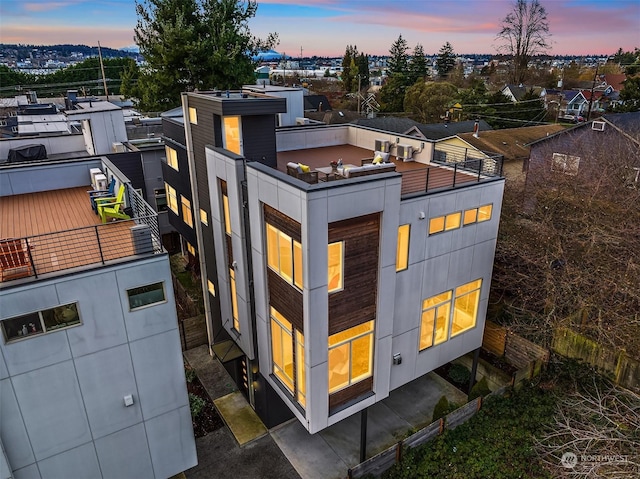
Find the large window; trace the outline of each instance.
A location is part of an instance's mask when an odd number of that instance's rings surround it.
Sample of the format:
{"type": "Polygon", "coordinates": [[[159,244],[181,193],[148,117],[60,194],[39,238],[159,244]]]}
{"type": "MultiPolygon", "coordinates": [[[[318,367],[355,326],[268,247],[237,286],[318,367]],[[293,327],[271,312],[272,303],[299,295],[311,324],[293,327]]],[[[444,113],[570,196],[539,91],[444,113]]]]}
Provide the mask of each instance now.
{"type": "Polygon", "coordinates": [[[452,337],[474,327],[476,323],[480,294],[482,280],[479,279],[456,288],[455,292],[454,309],[451,331],[452,337]]]}
{"type": "Polygon", "coordinates": [[[487,204],[489,205],[484,205],[477,208],[472,208],[464,211],[463,220],[463,225],[467,225],[486,221],[490,220],[492,215],[492,204],[487,204]]]}
{"type": "Polygon", "coordinates": [[[289,283],[301,289],[303,288],[302,247],[300,243],[270,224],[266,224],[267,250],[267,261],[270,268],[289,283]]]}
{"type": "Polygon", "coordinates": [[[423,302],[420,331],[420,340],[419,349],[422,350],[441,343],[463,332],[472,328],[476,325],[482,280],[478,279],[455,288],[455,293],[452,289],[426,299],[423,302]]]}
{"type": "Polygon", "coordinates": [[[181,195],[181,199],[182,215],[183,220],[188,226],[193,227],[193,218],[190,200],[181,195]]]}
{"type": "Polygon", "coordinates": [[[237,292],[236,283],[235,272],[233,268],[229,268],[231,296],[231,300],[233,323],[233,327],[236,331],[240,332],[240,326],[238,313],[238,309],[237,292]]]}
{"type": "Polygon", "coordinates": [[[138,287],[127,290],[127,293],[130,310],[134,310],[151,305],[164,302],[166,301],[163,282],[160,282],[152,284],[138,287]]]}
{"type": "Polygon", "coordinates": [[[240,127],[240,117],[237,116],[223,117],[223,147],[228,150],[239,155],[242,155],[242,145],[240,127]]]}
{"type": "Polygon", "coordinates": [[[451,299],[452,295],[451,290],[424,300],[421,320],[420,341],[420,350],[424,349],[447,340],[448,336],[448,329],[451,307],[451,299]]]}
{"type": "Polygon", "coordinates": [[[344,261],[344,242],[340,241],[328,245],[328,292],[330,293],[343,290],[344,273],[343,269],[344,261]]]}
{"type": "Polygon", "coordinates": [[[80,317],[76,302],[52,308],[31,313],[12,318],[6,319],[0,322],[2,329],[4,338],[6,342],[17,340],[32,336],[54,331],[76,325],[81,324],[80,317]]]}
{"type": "Polygon", "coordinates": [[[410,236],[410,224],[399,226],[398,231],[397,247],[396,262],[396,271],[400,271],[404,270],[408,268],[409,234],[410,236]]]}
{"type": "Polygon", "coordinates": [[[306,377],[304,361],[304,337],[302,332],[294,328],[291,322],[271,306],[270,310],[271,324],[271,335],[272,365],[273,373],[292,395],[303,408],[306,404],[306,377]]]}
{"type": "Polygon", "coordinates": [[[372,376],[373,371],[373,357],[374,321],[369,321],[330,336],[328,340],[328,358],[329,390],[330,394],[372,376]]]}
{"type": "Polygon", "coordinates": [[[177,215],[179,214],[178,209],[177,194],[175,189],[167,183],[165,181],[165,187],[167,202],[170,210],[177,215]]]}
{"type": "Polygon", "coordinates": [[[165,145],[166,160],[168,165],[177,171],[179,171],[178,160],[177,155],[177,151],[171,147],[167,145],[165,145]]]}

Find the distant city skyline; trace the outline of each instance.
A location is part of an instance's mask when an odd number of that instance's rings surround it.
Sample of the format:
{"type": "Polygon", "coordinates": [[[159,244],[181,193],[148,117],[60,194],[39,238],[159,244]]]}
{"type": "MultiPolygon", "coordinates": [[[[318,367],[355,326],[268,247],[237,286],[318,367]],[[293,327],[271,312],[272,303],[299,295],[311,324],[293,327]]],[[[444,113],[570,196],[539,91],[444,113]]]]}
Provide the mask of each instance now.
{"type": "MultiPolygon", "coordinates": [[[[403,2],[379,0],[353,0],[349,1],[327,0],[260,0],[256,17],[249,22],[251,33],[264,39],[269,32],[278,32],[280,44],[274,49],[293,57],[304,56],[342,56],[347,45],[356,45],[359,52],[375,55],[386,55],[391,45],[401,34],[407,41],[411,51],[420,42],[426,54],[435,54],[447,40],[457,53],[494,53],[498,44],[496,37],[501,21],[512,8],[512,0],[456,1],[411,0],[403,2]]],[[[45,45],[69,43],[120,48],[134,45],[135,0],[26,0],[3,0],[0,4],[0,43],[15,43],[45,45]]],[[[640,46],[640,0],[541,0],[541,4],[546,8],[550,25],[552,49],[548,52],[553,55],[614,54],[619,48],[628,51],[640,46]]]]}

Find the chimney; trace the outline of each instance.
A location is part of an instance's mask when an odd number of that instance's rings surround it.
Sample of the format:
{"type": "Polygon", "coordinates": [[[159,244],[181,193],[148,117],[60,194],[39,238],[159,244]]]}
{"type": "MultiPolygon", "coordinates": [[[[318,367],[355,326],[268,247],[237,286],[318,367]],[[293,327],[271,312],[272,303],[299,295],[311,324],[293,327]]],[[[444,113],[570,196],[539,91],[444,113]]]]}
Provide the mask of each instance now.
{"type": "Polygon", "coordinates": [[[473,135],[476,139],[477,138],[480,136],[478,135],[479,129],[479,122],[477,121],[475,121],[474,126],[473,135]]]}

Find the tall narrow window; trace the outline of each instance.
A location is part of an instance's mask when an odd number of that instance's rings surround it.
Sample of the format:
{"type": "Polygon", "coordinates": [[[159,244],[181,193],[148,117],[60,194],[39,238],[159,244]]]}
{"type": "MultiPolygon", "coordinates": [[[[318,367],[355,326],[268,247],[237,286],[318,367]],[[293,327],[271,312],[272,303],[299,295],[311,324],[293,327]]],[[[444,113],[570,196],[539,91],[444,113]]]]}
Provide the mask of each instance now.
{"type": "Polygon", "coordinates": [[[177,151],[169,146],[165,145],[165,149],[166,157],[167,164],[177,171],[179,171],[177,155],[177,151]]]}
{"type": "Polygon", "coordinates": [[[409,246],[410,226],[411,225],[408,224],[399,226],[398,231],[397,249],[396,262],[396,271],[400,271],[404,270],[408,268],[408,256],[409,246]]]}
{"type": "Polygon", "coordinates": [[[208,216],[206,211],[202,209],[200,209],[200,218],[201,222],[205,225],[208,225],[208,216]]]}
{"type": "Polygon", "coordinates": [[[165,181],[165,188],[167,200],[168,205],[170,210],[177,215],[179,214],[178,207],[177,194],[175,189],[167,183],[165,181]]]}
{"type": "Polygon", "coordinates": [[[224,194],[222,195],[223,203],[223,211],[225,228],[225,232],[227,235],[231,235],[230,211],[229,206],[229,202],[228,195],[224,194]]]}
{"type": "Polygon", "coordinates": [[[188,111],[189,113],[189,120],[191,124],[197,125],[198,123],[197,112],[196,108],[192,107],[189,107],[188,111]]]}
{"type": "Polygon", "coordinates": [[[297,400],[304,408],[306,405],[306,374],[304,358],[304,336],[300,331],[296,331],[296,352],[295,356],[297,400]]]}
{"type": "Polygon", "coordinates": [[[268,266],[287,282],[294,285],[301,290],[303,286],[302,247],[300,243],[268,223],[266,224],[267,256],[267,260],[268,266]]]}
{"type": "Polygon", "coordinates": [[[238,307],[237,294],[236,283],[235,272],[233,268],[229,268],[230,282],[231,296],[231,300],[233,323],[233,327],[236,331],[240,332],[240,326],[238,314],[238,307]]]}
{"type": "Polygon", "coordinates": [[[448,339],[448,329],[451,307],[452,292],[448,291],[424,300],[421,320],[420,337],[420,345],[419,349],[422,350],[429,347],[443,342],[448,339]]]}
{"type": "Polygon", "coordinates": [[[193,227],[193,217],[191,207],[191,203],[188,199],[181,195],[182,216],[183,220],[188,226],[193,227]]]}
{"type": "Polygon", "coordinates": [[[231,116],[223,118],[223,127],[224,131],[223,136],[223,147],[228,150],[239,155],[242,155],[242,145],[240,127],[240,117],[236,116],[231,116]]]}
{"type": "Polygon", "coordinates": [[[293,347],[292,324],[288,321],[277,311],[271,307],[271,336],[272,346],[273,372],[287,388],[292,394],[294,389],[293,362],[293,347]]]}
{"type": "Polygon", "coordinates": [[[328,349],[329,394],[338,391],[369,377],[373,375],[373,339],[374,321],[369,321],[328,337],[328,349]]]}
{"type": "Polygon", "coordinates": [[[344,242],[340,241],[328,245],[328,292],[330,293],[342,290],[343,288],[343,281],[344,273],[343,275],[344,242]]]}
{"type": "Polygon", "coordinates": [[[476,323],[478,311],[479,302],[482,280],[479,279],[456,288],[455,295],[453,317],[451,329],[451,335],[452,337],[474,327],[476,323]]]}

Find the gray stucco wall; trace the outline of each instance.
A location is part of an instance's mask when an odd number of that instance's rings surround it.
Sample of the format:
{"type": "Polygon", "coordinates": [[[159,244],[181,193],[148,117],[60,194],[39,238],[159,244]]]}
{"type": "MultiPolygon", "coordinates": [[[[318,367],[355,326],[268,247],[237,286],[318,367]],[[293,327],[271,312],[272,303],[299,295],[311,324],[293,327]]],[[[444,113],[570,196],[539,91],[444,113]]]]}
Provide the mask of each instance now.
{"type": "Polygon", "coordinates": [[[106,477],[141,477],[166,478],[198,464],[197,460],[184,373],[168,258],[163,255],[143,260],[38,282],[0,291],[0,320],[77,301],[82,324],[64,329],[7,343],[0,336],[0,439],[5,448],[9,464],[15,478],[106,477]],[[166,302],[130,311],[126,290],[157,282],[164,282],[166,302]],[[133,395],[134,404],[126,408],[123,400],[126,395],[133,395]]]}

